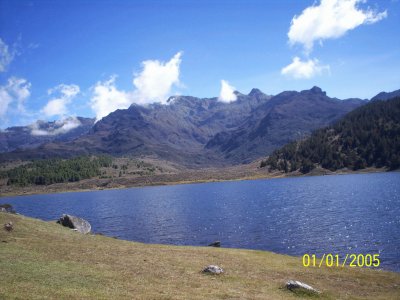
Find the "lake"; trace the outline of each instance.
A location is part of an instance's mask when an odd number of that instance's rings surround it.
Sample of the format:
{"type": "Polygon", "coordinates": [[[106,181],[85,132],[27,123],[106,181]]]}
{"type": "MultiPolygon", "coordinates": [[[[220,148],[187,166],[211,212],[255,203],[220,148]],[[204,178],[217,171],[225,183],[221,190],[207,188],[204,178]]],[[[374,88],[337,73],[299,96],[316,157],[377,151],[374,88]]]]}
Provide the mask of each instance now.
{"type": "Polygon", "coordinates": [[[324,253],[338,254],[342,256],[353,253],[380,254],[381,267],[400,272],[400,172],[306,177],[179,185],[136,188],[87,192],[67,193],[0,198],[0,203],[11,203],[20,214],[47,220],[56,220],[64,213],[75,215],[88,220],[91,224],[94,232],[129,240],[151,243],[182,245],[206,245],[216,240],[220,240],[223,247],[258,249],[299,256],[308,253],[320,256],[324,253]]]}

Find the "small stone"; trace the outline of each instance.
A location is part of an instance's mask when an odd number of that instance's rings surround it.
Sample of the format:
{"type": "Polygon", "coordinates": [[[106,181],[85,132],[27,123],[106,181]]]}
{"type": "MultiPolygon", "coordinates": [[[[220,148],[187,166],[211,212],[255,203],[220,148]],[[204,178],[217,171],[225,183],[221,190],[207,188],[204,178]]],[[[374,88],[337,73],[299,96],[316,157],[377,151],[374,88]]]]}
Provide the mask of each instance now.
{"type": "Polygon", "coordinates": [[[299,281],[293,280],[288,280],[286,284],[286,288],[290,290],[290,291],[301,290],[308,292],[313,293],[319,294],[321,292],[306,284],[299,281]]]}
{"type": "Polygon", "coordinates": [[[219,241],[215,241],[211,243],[207,246],[214,247],[220,247],[221,246],[221,242],[219,241]]]}
{"type": "Polygon", "coordinates": [[[5,230],[10,232],[11,231],[13,230],[13,224],[11,221],[9,222],[5,224],[4,223],[4,228],[5,230]]]}
{"type": "Polygon", "coordinates": [[[225,271],[222,268],[216,265],[210,265],[206,267],[202,270],[203,273],[207,273],[215,275],[217,275],[221,274],[225,271]]]}

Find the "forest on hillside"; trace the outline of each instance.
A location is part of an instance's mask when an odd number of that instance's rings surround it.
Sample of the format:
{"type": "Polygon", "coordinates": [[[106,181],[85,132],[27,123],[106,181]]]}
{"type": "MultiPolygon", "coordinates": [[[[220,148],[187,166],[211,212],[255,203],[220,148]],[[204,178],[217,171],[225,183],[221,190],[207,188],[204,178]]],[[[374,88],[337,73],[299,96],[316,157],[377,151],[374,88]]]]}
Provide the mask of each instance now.
{"type": "Polygon", "coordinates": [[[400,168],[400,96],[386,101],[373,101],[349,113],[333,125],[317,130],[307,139],[290,143],[272,153],[267,159],[262,161],[260,167],[267,167],[272,170],[280,170],[286,173],[296,171],[307,173],[318,166],[333,171],[344,168],[355,170],[371,167],[387,167],[390,171],[400,168]]]}
{"type": "Polygon", "coordinates": [[[72,182],[101,175],[100,167],[109,167],[112,163],[112,157],[103,155],[98,157],[82,156],[69,159],[54,159],[38,160],[7,170],[0,172],[0,178],[7,178],[7,185],[13,185],[24,186],[32,184],[39,185],[47,185],[55,183],[72,182]]]}

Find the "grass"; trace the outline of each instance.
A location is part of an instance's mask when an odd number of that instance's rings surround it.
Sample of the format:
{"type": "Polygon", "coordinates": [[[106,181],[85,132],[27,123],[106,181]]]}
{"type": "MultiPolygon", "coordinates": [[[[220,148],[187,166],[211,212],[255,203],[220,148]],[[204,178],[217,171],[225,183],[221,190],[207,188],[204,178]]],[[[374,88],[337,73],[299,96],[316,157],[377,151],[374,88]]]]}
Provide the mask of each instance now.
{"type": "Polygon", "coordinates": [[[339,268],[303,268],[301,262],[301,258],[275,254],[270,252],[206,247],[188,247],[145,244],[119,240],[99,235],[83,235],[51,222],[46,222],[17,215],[0,213],[0,226],[10,221],[14,222],[14,230],[10,232],[0,229],[0,299],[304,299],[400,299],[400,274],[378,270],[339,268]],[[302,281],[323,292],[319,295],[295,294],[282,287],[288,279],[292,279],[302,281]],[[201,273],[202,268],[210,264],[217,264],[225,269],[225,274],[218,276],[206,275],[201,273]]]}

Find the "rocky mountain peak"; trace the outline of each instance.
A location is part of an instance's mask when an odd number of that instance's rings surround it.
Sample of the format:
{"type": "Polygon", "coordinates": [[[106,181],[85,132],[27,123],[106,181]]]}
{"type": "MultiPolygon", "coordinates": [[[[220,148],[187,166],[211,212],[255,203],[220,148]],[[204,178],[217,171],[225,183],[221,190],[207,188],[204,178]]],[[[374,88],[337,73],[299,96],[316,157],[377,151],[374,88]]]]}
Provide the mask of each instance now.
{"type": "Polygon", "coordinates": [[[326,96],[326,92],[321,89],[321,88],[317,86],[313,86],[310,90],[304,90],[299,93],[303,94],[307,94],[316,95],[326,96]]]}
{"type": "Polygon", "coordinates": [[[321,94],[326,95],[326,92],[322,91],[322,89],[321,88],[317,86],[313,86],[310,90],[310,92],[311,92],[315,94],[321,94]]]}
{"type": "Polygon", "coordinates": [[[256,88],[253,88],[248,95],[248,96],[255,97],[262,95],[265,95],[262,91],[256,88]]]}

